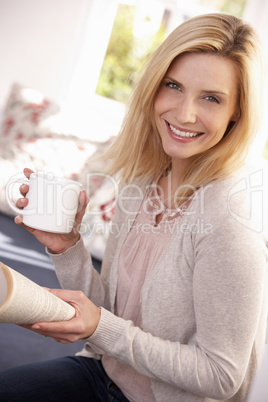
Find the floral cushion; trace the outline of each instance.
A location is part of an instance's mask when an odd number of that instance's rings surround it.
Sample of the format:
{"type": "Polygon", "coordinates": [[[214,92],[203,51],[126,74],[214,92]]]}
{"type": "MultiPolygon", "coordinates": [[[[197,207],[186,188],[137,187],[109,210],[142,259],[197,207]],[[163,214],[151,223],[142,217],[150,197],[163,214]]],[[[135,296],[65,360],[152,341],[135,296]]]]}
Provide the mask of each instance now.
{"type": "MultiPolygon", "coordinates": [[[[93,197],[95,192],[105,184],[105,176],[99,173],[103,168],[106,162],[103,158],[98,158],[110,145],[112,138],[104,142],[98,142],[79,138],[74,135],[60,132],[55,132],[54,128],[43,124],[46,119],[59,111],[59,107],[45,97],[39,92],[15,84],[12,88],[4,111],[0,133],[0,211],[13,216],[14,213],[7,204],[5,196],[5,187],[10,178],[20,176],[22,171],[25,167],[46,172],[51,172],[55,175],[79,181],[87,191],[89,198],[93,197]]],[[[87,219],[96,218],[96,214],[88,208],[87,219]]],[[[104,245],[107,237],[105,232],[102,237],[104,245]]],[[[102,222],[102,214],[97,214],[97,218],[102,222]]],[[[104,251],[97,252],[99,259],[104,251]]],[[[108,193],[104,197],[106,203],[108,193]]],[[[92,240],[90,245],[95,246],[92,240]]]]}
{"type": "Polygon", "coordinates": [[[4,112],[0,136],[0,141],[1,157],[10,158],[14,157],[19,150],[21,146],[26,141],[34,137],[39,135],[38,131],[39,123],[48,117],[58,112],[60,108],[55,103],[49,100],[40,92],[31,88],[23,87],[18,84],[14,84],[9,95],[4,112]]]}

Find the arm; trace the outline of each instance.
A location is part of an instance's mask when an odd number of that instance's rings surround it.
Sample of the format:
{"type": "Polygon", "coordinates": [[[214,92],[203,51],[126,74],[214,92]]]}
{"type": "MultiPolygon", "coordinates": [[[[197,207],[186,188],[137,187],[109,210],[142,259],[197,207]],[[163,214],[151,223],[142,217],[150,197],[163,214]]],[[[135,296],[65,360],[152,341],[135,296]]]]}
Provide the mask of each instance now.
{"type": "Polygon", "coordinates": [[[57,276],[63,289],[78,290],[84,292],[85,295],[92,300],[92,302],[98,306],[105,306],[105,308],[109,309],[109,294],[107,281],[103,278],[99,274],[93,267],[91,257],[85,247],[81,237],[77,243],[62,254],[49,254],[54,264],[57,276]]]}
{"type": "MultiPolygon", "coordinates": [[[[100,274],[95,270],[92,264],[91,256],[85,247],[82,238],[77,243],[62,254],[49,253],[55,267],[56,273],[62,288],[83,291],[97,306],[101,306],[109,310],[113,307],[110,295],[110,272],[117,249],[119,238],[119,232],[111,230],[107,243],[100,274]]],[[[124,218],[119,208],[116,208],[115,215],[114,214],[112,225],[118,229],[122,226],[127,231],[127,226],[122,222],[124,218]]]]}

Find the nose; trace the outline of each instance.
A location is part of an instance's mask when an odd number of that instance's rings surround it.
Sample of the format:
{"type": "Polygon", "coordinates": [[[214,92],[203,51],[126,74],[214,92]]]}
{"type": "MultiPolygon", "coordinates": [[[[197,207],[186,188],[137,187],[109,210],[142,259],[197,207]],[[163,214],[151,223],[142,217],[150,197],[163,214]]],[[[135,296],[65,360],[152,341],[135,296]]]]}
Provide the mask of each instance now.
{"type": "Polygon", "coordinates": [[[183,97],[178,103],[176,107],[176,114],[177,120],[181,123],[185,124],[186,123],[196,123],[197,117],[197,113],[196,106],[193,98],[183,97]]]}

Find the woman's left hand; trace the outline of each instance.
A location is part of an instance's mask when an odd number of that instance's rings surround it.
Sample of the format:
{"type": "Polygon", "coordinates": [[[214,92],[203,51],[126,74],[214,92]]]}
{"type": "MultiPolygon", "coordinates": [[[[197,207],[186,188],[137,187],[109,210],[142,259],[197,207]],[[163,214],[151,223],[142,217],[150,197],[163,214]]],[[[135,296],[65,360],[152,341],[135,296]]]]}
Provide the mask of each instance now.
{"type": "Polygon", "coordinates": [[[90,301],[82,291],[76,291],[57,289],[47,289],[52,293],[63,300],[68,302],[75,308],[76,312],[75,317],[68,321],[56,322],[40,322],[30,325],[19,325],[25,328],[29,329],[46,337],[52,337],[55,341],[63,343],[72,343],[84,338],[87,338],[95,332],[99,322],[101,313],[99,308],[90,301]]]}

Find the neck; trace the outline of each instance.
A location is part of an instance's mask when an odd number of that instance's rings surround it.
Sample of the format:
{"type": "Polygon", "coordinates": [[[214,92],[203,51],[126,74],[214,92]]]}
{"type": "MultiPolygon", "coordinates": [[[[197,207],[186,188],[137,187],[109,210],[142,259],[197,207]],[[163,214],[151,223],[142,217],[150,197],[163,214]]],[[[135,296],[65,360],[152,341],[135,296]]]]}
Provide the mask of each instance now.
{"type": "Polygon", "coordinates": [[[166,176],[162,176],[159,181],[158,184],[160,188],[159,189],[159,195],[162,201],[165,206],[172,209],[176,204],[177,206],[176,194],[178,187],[183,184],[183,182],[182,175],[172,168],[168,175],[166,176]]]}

